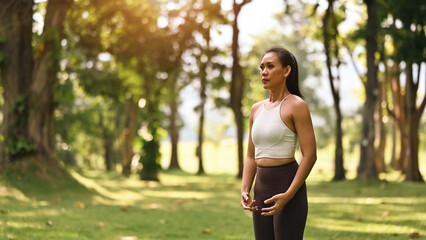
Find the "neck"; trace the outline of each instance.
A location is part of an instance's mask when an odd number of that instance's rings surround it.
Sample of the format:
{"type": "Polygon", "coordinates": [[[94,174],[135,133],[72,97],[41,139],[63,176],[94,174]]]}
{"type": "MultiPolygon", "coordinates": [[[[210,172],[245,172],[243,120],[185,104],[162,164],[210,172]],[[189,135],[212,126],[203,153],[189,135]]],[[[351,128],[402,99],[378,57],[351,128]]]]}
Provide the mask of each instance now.
{"type": "Polygon", "coordinates": [[[288,90],[287,88],[283,89],[270,90],[269,93],[269,101],[272,102],[281,101],[286,97],[291,94],[288,90]]]}

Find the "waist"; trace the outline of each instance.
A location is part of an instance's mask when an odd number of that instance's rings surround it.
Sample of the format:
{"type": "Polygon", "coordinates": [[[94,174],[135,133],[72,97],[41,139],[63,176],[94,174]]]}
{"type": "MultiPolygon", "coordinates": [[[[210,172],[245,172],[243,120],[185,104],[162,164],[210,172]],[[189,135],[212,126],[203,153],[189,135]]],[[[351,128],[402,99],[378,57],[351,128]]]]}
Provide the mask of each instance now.
{"type": "Polygon", "coordinates": [[[286,165],[292,163],[296,161],[294,157],[290,158],[271,158],[264,157],[260,158],[256,158],[255,161],[257,166],[260,167],[272,167],[286,165]]]}
{"type": "Polygon", "coordinates": [[[280,188],[284,192],[290,186],[297,172],[299,166],[296,161],[292,161],[289,163],[277,166],[257,166],[256,175],[255,189],[263,189],[280,188]]]}

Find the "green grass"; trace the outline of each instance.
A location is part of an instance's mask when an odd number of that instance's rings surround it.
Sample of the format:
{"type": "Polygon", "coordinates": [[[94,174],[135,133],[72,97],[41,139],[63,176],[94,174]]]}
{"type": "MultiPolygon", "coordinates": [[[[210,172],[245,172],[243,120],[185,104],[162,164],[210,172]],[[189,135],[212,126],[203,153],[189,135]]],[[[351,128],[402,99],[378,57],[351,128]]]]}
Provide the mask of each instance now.
{"type": "MultiPolygon", "coordinates": [[[[207,145],[206,150],[206,169],[209,175],[198,176],[187,172],[195,172],[197,167],[191,150],[181,151],[182,166],[186,171],[165,171],[160,174],[161,183],[141,182],[136,176],[126,179],[114,173],[106,173],[99,171],[70,172],[76,181],[68,178],[44,179],[36,178],[33,173],[24,174],[11,171],[0,178],[0,239],[39,240],[89,239],[116,240],[145,239],[253,239],[252,224],[250,214],[241,210],[239,197],[240,181],[233,176],[237,164],[229,164],[233,147],[207,145]]],[[[411,239],[408,234],[416,232],[421,236],[417,239],[426,239],[426,185],[396,181],[366,181],[354,180],[339,182],[328,182],[333,173],[329,170],[330,161],[319,161],[308,180],[309,214],[304,240],[396,240],[411,239]]],[[[381,178],[399,180],[400,176],[393,172],[381,178]]],[[[167,149],[163,149],[164,156],[167,156],[167,149]]]]}

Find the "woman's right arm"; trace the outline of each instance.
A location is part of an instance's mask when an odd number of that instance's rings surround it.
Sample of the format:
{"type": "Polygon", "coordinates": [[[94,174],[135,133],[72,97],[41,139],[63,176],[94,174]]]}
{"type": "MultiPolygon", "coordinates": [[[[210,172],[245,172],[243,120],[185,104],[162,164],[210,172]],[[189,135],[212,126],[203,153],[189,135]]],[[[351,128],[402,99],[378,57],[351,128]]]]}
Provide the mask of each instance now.
{"type": "Polygon", "coordinates": [[[241,191],[241,204],[244,209],[254,211],[258,210],[257,206],[254,206],[255,201],[250,198],[250,192],[256,172],[256,165],[254,155],[254,145],[252,141],[251,134],[254,116],[257,111],[258,104],[254,104],[252,108],[250,114],[249,120],[250,124],[250,127],[248,141],[247,153],[244,164],[242,180],[241,191]]]}

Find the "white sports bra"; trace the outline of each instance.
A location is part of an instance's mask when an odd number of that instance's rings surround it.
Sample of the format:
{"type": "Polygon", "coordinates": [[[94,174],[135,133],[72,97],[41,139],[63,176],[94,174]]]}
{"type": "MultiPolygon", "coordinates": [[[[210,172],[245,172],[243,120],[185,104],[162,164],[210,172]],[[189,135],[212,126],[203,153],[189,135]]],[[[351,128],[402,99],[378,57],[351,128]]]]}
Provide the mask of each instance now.
{"type": "Polygon", "coordinates": [[[291,93],[281,101],[279,105],[269,110],[265,109],[265,103],[256,115],[252,127],[252,140],[255,146],[255,159],[262,158],[293,158],[295,152],[297,137],[296,133],[289,129],[282,120],[280,114],[281,105],[291,93]]]}

